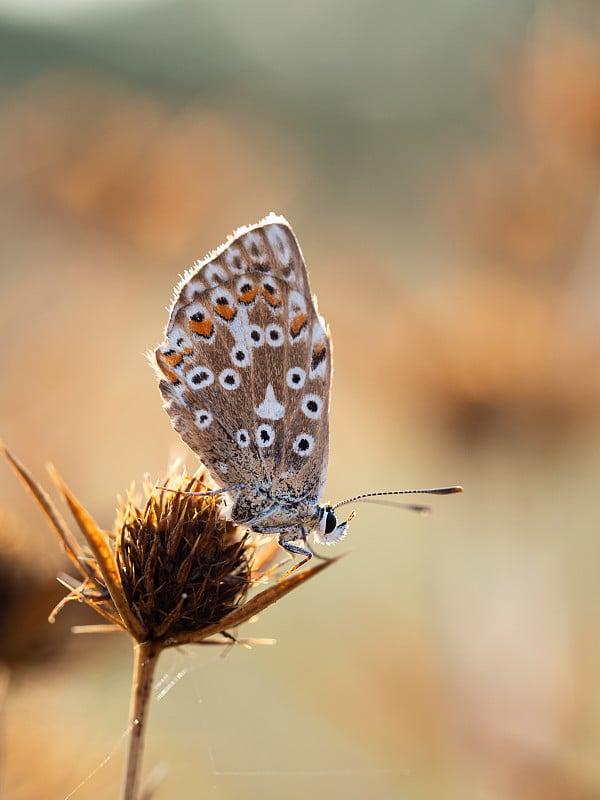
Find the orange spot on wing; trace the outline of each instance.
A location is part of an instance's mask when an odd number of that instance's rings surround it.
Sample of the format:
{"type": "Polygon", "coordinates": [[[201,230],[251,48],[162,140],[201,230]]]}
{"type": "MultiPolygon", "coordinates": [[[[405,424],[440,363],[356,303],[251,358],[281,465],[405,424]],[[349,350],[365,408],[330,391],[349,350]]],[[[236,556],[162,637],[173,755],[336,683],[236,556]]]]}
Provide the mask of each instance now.
{"type": "Polygon", "coordinates": [[[281,303],[281,299],[268,291],[264,287],[261,289],[261,293],[267,303],[273,307],[278,307],[281,303]]]}
{"type": "Polygon", "coordinates": [[[209,338],[212,334],[213,330],[213,325],[211,321],[207,319],[205,319],[199,322],[192,319],[189,319],[189,325],[190,331],[199,335],[205,338],[209,338]]]}
{"type": "Polygon", "coordinates": [[[226,321],[230,321],[236,316],[237,310],[229,305],[216,305],[212,307],[216,314],[226,321]]]}
{"type": "Polygon", "coordinates": [[[183,354],[176,352],[171,352],[171,353],[163,355],[163,359],[172,367],[177,367],[183,360],[183,354]]]}
{"type": "Polygon", "coordinates": [[[168,368],[162,367],[163,372],[167,378],[171,383],[176,384],[180,382],[180,377],[174,372],[168,368]]]}
{"type": "Polygon", "coordinates": [[[239,300],[246,304],[251,303],[255,298],[259,290],[255,287],[252,287],[249,291],[243,292],[239,294],[239,300]]]}
{"type": "Polygon", "coordinates": [[[293,318],[291,323],[290,330],[293,339],[299,335],[306,325],[308,320],[308,314],[300,313],[293,318]]]}

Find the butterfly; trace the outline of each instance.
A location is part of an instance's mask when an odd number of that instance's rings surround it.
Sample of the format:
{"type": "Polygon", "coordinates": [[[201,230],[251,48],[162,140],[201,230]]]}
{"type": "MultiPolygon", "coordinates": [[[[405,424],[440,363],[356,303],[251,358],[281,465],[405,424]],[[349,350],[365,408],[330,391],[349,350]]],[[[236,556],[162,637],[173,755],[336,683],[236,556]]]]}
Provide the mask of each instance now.
{"type": "Polygon", "coordinates": [[[205,494],[222,494],[227,518],[258,533],[277,535],[279,544],[291,554],[303,557],[294,570],[316,554],[307,539],[311,533],[317,544],[334,544],[345,536],[353,513],[340,522],[335,510],[345,504],[379,496],[417,492],[443,494],[461,491],[460,487],[368,493],[333,504],[321,504],[327,470],[329,446],[329,412],[332,366],[332,347],[330,331],[317,309],[317,300],[311,293],[306,265],[298,242],[286,218],[272,213],[256,225],[240,228],[223,244],[185,274],[175,290],[163,344],[154,351],[163,403],[175,430],[206,466],[218,489],[205,494]]]}

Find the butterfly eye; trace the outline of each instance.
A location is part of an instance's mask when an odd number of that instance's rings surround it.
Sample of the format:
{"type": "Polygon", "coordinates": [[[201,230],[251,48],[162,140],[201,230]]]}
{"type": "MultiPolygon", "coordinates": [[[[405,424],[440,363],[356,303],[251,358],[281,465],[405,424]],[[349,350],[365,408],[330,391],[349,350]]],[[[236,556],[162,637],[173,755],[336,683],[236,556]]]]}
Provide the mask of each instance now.
{"type": "Polygon", "coordinates": [[[330,509],[328,509],[326,514],[325,523],[325,535],[333,532],[337,526],[338,522],[335,513],[330,509]]]}
{"type": "Polygon", "coordinates": [[[346,535],[349,523],[352,518],[353,514],[345,521],[340,523],[337,518],[334,507],[327,505],[320,507],[321,515],[318,528],[314,532],[315,541],[320,544],[330,545],[335,544],[343,539],[346,535]]]}

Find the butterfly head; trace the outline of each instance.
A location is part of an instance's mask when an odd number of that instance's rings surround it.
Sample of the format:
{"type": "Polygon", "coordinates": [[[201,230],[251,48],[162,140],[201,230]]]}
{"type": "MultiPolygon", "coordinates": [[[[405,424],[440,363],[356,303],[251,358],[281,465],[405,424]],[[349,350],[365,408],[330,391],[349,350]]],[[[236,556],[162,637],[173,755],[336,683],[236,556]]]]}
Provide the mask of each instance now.
{"type": "Polygon", "coordinates": [[[335,511],[335,507],[329,504],[319,506],[319,515],[318,524],[314,531],[314,536],[316,544],[335,544],[345,537],[350,522],[354,515],[353,511],[345,521],[339,522],[335,511]]]}

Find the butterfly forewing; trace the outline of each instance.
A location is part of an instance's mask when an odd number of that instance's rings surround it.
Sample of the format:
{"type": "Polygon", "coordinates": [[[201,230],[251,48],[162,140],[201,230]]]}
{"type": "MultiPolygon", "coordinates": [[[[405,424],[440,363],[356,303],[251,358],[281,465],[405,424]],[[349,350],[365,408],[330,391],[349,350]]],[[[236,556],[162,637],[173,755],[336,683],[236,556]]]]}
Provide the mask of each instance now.
{"type": "Polygon", "coordinates": [[[285,219],[273,215],[257,225],[237,232],[234,237],[188,273],[177,288],[163,345],[156,350],[156,360],[162,375],[160,386],[166,409],[176,430],[209,469],[218,486],[242,485],[248,493],[265,490],[273,497],[293,502],[305,498],[317,504],[322,492],[328,453],[328,408],[331,373],[331,347],[329,333],[315,308],[301,251],[293,233],[285,219]]]}

